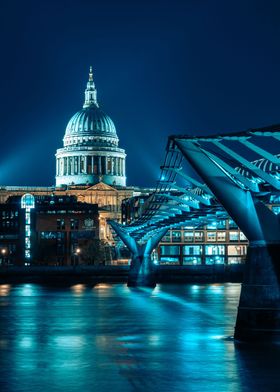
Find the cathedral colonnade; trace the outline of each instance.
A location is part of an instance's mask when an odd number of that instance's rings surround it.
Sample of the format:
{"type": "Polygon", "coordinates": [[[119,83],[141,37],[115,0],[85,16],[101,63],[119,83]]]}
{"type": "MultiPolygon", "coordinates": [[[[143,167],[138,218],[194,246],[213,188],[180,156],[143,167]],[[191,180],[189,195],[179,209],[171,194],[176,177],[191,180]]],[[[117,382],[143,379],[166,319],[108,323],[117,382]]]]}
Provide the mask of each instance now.
{"type": "Polygon", "coordinates": [[[121,156],[122,157],[113,157],[105,155],[82,155],[73,154],[57,158],[56,175],[59,176],[85,174],[105,175],[109,174],[117,176],[125,176],[125,158],[121,156]]]}

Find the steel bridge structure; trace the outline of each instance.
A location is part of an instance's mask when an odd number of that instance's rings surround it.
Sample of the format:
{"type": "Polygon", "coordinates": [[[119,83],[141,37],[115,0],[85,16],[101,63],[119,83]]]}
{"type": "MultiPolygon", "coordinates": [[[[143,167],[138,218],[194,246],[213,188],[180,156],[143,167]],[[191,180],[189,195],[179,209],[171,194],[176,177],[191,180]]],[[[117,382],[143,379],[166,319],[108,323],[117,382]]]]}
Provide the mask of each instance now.
{"type": "Polygon", "coordinates": [[[165,158],[155,192],[147,199],[138,218],[125,227],[113,221],[109,222],[115,231],[131,252],[132,256],[128,286],[155,286],[155,269],[150,255],[170,227],[183,226],[198,228],[215,220],[222,220],[230,216],[244,233],[249,241],[244,280],[242,287],[234,337],[239,340],[272,339],[280,333],[280,217],[271,210],[270,205],[273,200],[280,200],[280,157],[279,153],[280,139],[280,125],[240,132],[207,136],[172,135],[168,139],[165,158]]]}

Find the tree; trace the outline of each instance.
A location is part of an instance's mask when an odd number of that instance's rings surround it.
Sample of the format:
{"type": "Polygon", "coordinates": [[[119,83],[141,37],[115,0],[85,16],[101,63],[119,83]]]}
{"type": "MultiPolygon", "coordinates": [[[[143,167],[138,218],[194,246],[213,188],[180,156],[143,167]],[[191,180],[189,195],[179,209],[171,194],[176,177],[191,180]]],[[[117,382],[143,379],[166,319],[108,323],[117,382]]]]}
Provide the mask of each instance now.
{"type": "Polygon", "coordinates": [[[81,254],[81,257],[84,262],[88,264],[95,264],[93,265],[105,264],[106,258],[106,242],[103,240],[95,239],[91,239],[83,246],[81,254]]]}

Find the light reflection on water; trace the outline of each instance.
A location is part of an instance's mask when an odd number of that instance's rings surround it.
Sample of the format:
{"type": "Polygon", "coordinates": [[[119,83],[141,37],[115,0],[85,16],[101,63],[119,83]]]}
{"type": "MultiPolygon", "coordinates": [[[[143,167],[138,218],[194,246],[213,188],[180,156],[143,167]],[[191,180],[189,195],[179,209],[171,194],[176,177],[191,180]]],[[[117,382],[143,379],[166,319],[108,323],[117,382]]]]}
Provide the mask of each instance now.
{"type": "Polygon", "coordinates": [[[236,346],[232,339],[240,289],[239,284],[209,285],[159,285],[153,290],[132,290],[123,285],[99,284],[91,287],[83,284],[77,284],[70,287],[49,287],[32,284],[0,285],[0,392],[51,391],[115,391],[130,392],[171,391],[225,391],[229,392],[250,391],[275,391],[280,387],[278,379],[280,359],[278,346],[267,349],[248,346],[236,346]]]}

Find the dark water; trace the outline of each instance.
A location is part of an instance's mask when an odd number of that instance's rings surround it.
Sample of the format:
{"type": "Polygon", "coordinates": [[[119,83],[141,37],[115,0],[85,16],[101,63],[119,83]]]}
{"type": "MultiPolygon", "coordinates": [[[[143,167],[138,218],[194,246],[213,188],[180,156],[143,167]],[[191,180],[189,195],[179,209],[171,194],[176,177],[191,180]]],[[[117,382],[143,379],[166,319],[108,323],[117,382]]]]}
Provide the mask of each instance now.
{"type": "Polygon", "coordinates": [[[280,391],[280,352],[277,346],[271,347],[237,346],[229,337],[233,335],[240,288],[239,284],[209,285],[160,285],[153,291],[132,291],[124,285],[100,284],[94,287],[79,285],[63,288],[53,288],[32,284],[0,285],[0,391],[87,391],[124,391],[215,391],[280,391]]]}

